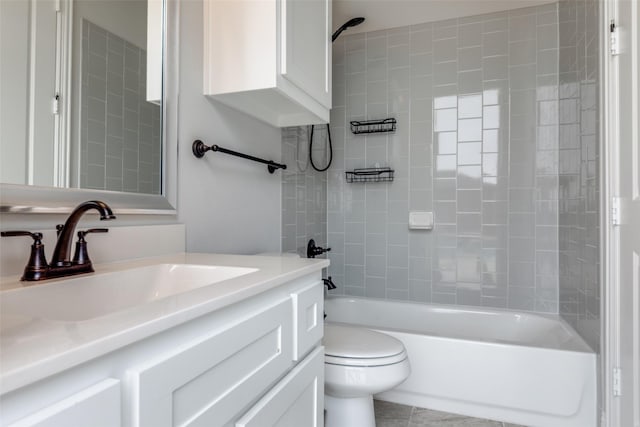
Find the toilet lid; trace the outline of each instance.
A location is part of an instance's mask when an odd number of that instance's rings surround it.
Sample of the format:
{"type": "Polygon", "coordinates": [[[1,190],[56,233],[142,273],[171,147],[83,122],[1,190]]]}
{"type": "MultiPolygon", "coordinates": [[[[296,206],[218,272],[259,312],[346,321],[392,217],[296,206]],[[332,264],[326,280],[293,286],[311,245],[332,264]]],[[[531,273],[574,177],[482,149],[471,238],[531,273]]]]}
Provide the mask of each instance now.
{"type": "Polygon", "coordinates": [[[323,345],[325,346],[325,355],[343,358],[362,359],[375,359],[386,358],[402,354],[404,354],[405,350],[402,342],[391,336],[364,328],[346,326],[331,324],[325,324],[323,345]]]}

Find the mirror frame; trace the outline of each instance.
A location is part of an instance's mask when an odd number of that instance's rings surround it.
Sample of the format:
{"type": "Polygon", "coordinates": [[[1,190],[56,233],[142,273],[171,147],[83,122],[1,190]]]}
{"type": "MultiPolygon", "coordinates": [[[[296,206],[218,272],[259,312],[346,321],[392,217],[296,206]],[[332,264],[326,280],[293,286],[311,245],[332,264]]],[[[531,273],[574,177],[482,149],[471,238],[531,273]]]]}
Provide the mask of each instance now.
{"type": "Polygon", "coordinates": [[[0,214],[31,214],[35,213],[60,214],[69,213],[80,203],[87,200],[107,200],[112,209],[121,214],[154,215],[176,215],[177,187],[178,93],[179,72],[178,56],[179,34],[179,0],[163,0],[164,7],[163,26],[163,45],[162,72],[163,92],[162,113],[163,120],[162,141],[162,194],[158,195],[72,188],[45,187],[0,183],[0,214]]]}

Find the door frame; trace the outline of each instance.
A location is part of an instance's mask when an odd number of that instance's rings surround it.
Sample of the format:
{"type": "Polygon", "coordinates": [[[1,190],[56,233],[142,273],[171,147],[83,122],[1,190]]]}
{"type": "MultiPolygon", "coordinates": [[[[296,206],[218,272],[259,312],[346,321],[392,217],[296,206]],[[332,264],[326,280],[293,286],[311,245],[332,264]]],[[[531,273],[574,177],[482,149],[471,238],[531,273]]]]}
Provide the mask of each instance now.
{"type": "Polygon", "coordinates": [[[616,169],[619,131],[613,124],[617,123],[618,115],[618,90],[617,67],[611,55],[609,24],[616,13],[617,5],[616,0],[600,2],[600,46],[601,50],[600,73],[600,121],[600,184],[601,192],[600,237],[601,243],[600,248],[601,266],[600,273],[601,293],[601,330],[600,399],[601,427],[616,427],[619,414],[615,407],[613,388],[613,373],[618,364],[618,343],[620,335],[620,327],[617,314],[619,310],[619,283],[617,269],[611,267],[618,264],[618,235],[610,228],[611,220],[611,195],[616,194],[618,186],[617,177],[613,173],[616,169]]]}
{"type": "MultiPolygon", "coordinates": [[[[620,95],[619,64],[612,50],[612,40],[610,34],[610,22],[619,22],[619,2],[625,0],[605,0],[600,2],[601,30],[600,97],[601,113],[600,142],[601,234],[601,246],[600,250],[601,262],[600,280],[602,293],[601,304],[601,384],[600,391],[601,427],[622,427],[621,423],[623,415],[628,408],[623,408],[619,392],[625,393],[625,378],[631,378],[631,384],[640,384],[638,364],[629,372],[620,373],[619,369],[623,355],[621,349],[622,335],[621,322],[626,320],[620,317],[622,302],[620,271],[620,228],[613,223],[613,209],[621,210],[613,202],[614,198],[621,194],[620,179],[618,172],[620,164],[621,131],[619,126],[620,112],[623,107],[620,95]]],[[[640,316],[640,309],[636,306],[631,316],[636,319],[640,316]]],[[[618,216],[624,216],[624,212],[617,212],[618,216]]],[[[620,44],[625,41],[619,39],[616,43],[620,44]]]]}

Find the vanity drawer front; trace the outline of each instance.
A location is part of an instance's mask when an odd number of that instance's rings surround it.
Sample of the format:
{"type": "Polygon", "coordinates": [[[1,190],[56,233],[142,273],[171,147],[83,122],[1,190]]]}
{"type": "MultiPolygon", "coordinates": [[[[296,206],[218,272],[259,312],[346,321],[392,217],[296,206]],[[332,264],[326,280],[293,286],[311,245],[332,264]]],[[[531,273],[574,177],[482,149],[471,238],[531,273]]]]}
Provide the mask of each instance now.
{"type": "Polygon", "coordinates": [[[294,360],[299,361],[323,338],[324,290],[322,282],[320,281],[306,287],[292,294],[293,308],[294,317],[293,321],[294,335],[294,360]]]}
{"type": "Polygon", "coordinates": [[[323,427],[324,401],[324,347],[319,347],[307,357],[257,403],[236,423],[236,427],[323,427]]]}
{"type": "Polygon", "coordinates": [[[186,426],[223,426],[231,421],[258,396],[287,371],[292,363],[292,346],[291,305],[287,298],[277,303],[218,329],[202,339],[179,347],[172,353],[154,360],[143,366],[128,371],[133,400],[133,426],[156,427],[177,425],[186,426]]]}
{"type": "Polygon", "coordinates": [[[114,427],[121,426],[121,401],[120,380],[109,378],[42,409],[9,425],[9,427],[44,427],[77,426],[114,427]]]}

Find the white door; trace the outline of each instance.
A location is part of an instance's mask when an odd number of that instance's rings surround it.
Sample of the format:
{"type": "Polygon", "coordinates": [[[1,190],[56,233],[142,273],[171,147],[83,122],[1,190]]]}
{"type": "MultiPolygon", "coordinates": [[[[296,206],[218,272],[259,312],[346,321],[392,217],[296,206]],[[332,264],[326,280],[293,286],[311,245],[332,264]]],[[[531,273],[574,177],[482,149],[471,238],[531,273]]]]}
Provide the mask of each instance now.
{"type": "Polygon", "coordinates": [[[609,427],[640,427],[640,141],[640,5],[638,0],[616,0],[607,3],[609,16],[615,23],[619,46],[618,54],[610,57],[608,65],[610,73],[605,103],[609,103],[606,119],[608,126],[606,138],[608,152],[610,156],[609,197],[619,197],[620,220],[618,225],[614,224],[609,227],[609,261],[610,272],[607,283],[609,313],[606,338],[608,366],[605,401],[607,405],[609,427]]]}

